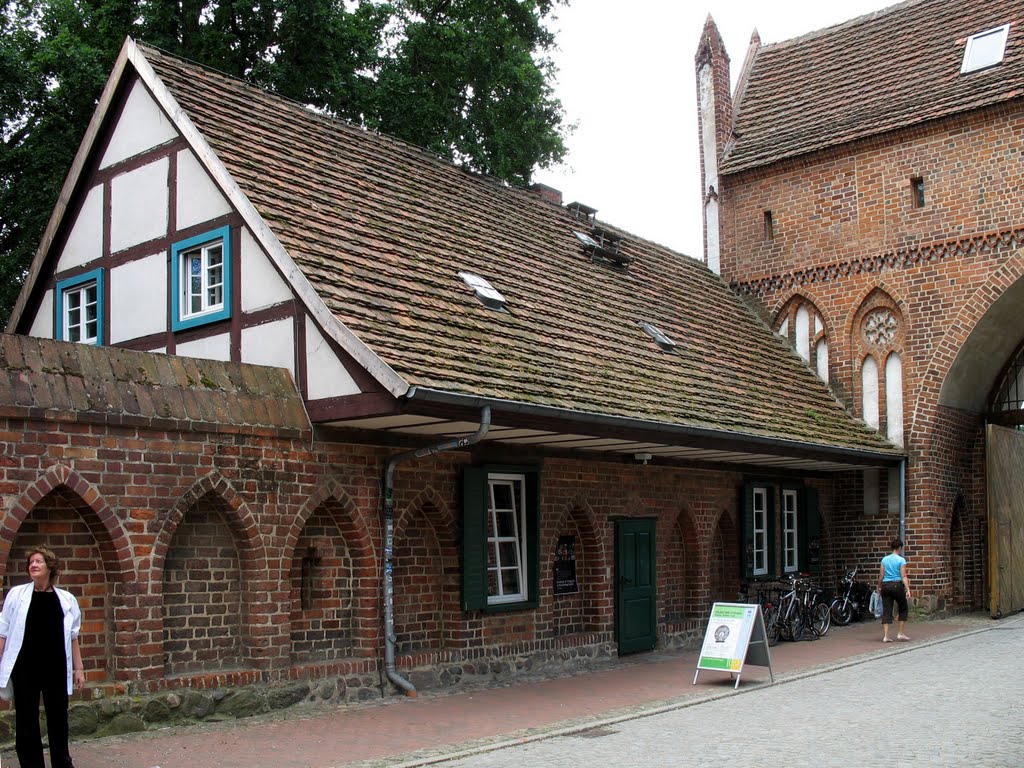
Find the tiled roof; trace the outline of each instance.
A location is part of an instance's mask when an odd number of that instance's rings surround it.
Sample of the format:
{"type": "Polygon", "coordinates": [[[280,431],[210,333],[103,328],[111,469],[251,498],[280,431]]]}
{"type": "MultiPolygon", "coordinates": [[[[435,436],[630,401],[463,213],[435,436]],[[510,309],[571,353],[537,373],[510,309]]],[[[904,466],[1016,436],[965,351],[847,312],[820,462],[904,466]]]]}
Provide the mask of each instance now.
{"type": "Polygon", "coordinates": [[[573,232],[589,230],[570,211],[531,192],[474,175],[405,143],[327,118],[242,83],[144,47],[149,62],[334,315],[411,386],[570,410],[877,451],[894,450],[879,435],[854,421],[810,370],[702,263],[624,232],[624,252],[633,259],[627,268],[592,261],[573,232]],[[484,277],[507,299],[507,313],[484,308],[457,275],[462,270],[484,277]],[[673,353],[663,352],[640,327],[641,321],[656,324],[678,344],[673,353]]]}
{"type": "Polygon", "coordinates": [[[910,0],[881,11],[785,42],[763,46],[757,50],[741,102],[735,104],[734,142],[726,150],[721,172],[732,173],[813,151],[1024,96],[1024,3],[1019,0],[910,0]],[[960,73],[967,37],[1012,22],[1002,64],[966,74],[960,73]]]}
{"type": "Polygon", "coordinates": [[[119,348],[90,346],[17,335],[0,334],[0,402],[5,413],[28,408],[40,413],[89,414],[119,422],[145,423],[172,421],[186,421],[192,427],[306,431],[310,426],[300,397],[286,370],[281,369],[138,352],[119,348]]]}

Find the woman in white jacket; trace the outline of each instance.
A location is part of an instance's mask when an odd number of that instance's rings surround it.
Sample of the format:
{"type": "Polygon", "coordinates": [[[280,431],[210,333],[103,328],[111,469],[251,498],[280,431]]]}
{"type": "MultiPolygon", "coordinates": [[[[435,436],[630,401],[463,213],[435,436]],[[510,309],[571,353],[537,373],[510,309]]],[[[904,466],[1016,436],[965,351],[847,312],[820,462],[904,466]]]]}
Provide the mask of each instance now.
{"type": "Polygon", "coordinates": [[[11,588],[6,595],[0,615],[0,689],[12,684],[16,713],[16,749],[21,768],[45,768],[39,720],[39,699],[42,694],[46,714],[51,767],[56,768],[73,768],[68,745],[68,698],[75,687],[84,687],[85,680],[78,638],[81,625],[81,613],[76,599],[71,593],[53,586],[60,571],[59,561],[52,551],[37,546],[28,552],[27,570],[32,582],[11,588]]]}

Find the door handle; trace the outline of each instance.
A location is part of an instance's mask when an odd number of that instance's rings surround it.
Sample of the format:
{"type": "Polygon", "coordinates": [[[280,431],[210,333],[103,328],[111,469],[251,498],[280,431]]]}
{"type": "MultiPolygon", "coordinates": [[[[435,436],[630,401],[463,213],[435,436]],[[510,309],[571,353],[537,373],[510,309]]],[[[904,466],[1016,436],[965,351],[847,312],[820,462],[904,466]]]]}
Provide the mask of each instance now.
{"type": "Polygon", "coordinates": [[[633,583],[632,579],[625,576],[621,576],[619,580],[619,586],[627,586],[633,583]]]}

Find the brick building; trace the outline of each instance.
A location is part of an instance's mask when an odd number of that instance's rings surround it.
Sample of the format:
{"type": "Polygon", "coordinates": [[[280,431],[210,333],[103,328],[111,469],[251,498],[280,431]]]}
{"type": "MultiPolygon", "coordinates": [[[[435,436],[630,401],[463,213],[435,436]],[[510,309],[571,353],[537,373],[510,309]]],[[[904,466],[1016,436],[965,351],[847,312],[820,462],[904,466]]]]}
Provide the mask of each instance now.
{"type": "MultiPolygon", "coordinates": [[[[1011,0],[914,0],[791,40],[765,45],[754,32],[734,90],[730,90],[730,63],[713,19],[707,22],[696,54],[707,263],[741,295],[747,297],[849,409],[907,450],[905,528],[916,593],[932,609],[990,607],[994,614],[1024,607],[1024,594],[1013,582],[1024,570],[1010,543],[1021,522],[1021,405],[1024,263],[1024,6],[1011,0]]],[[[898,514],[900,474],[869,469],[864,473],[862,507],[847,542],[838,545],[852,561],[881,551],[898,514]]]]}
{"type": "Polygon", "coordinates": [[[890,440],[852,417],[825,385],[706,265],[603,223],[585,204],[563,204],[552,189],[516,189],[128,40],[102,96],[0,347],[3,525],[0,561],[8,585],[23,577],[18,566],[27,546],[46,540],[69,562],[64,583],[82,596],[87,620],[83,644],[90,687],[109,693],[95,726],[102,732],[114,693],[151,694],[137,725],[172,707],[200,717],[231,701],[244,710],[311,698],[344,699],[585,665],[605,656],[692,641],[699,634],[713,599],[735,599],[742,579],[811,571],[831,580],[846,542],[861,534],[861,473],[899,468],[906,454],[890,440]],[[264,693],[211,700],[196,696],[212,687],[264,693]]]}

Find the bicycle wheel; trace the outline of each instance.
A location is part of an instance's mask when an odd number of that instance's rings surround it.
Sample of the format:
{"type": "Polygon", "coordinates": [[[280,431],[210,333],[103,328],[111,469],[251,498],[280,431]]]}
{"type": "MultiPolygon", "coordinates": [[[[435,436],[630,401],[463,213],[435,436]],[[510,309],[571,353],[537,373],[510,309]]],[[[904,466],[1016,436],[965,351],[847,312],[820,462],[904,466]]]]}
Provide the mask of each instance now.
{"type": "Polygon", "coordinates": [[[843,626],[850,624],[853,617],[853,608],[849,600],[837,599],[831,604],[831,613],[833,621],[838,625],[843,626]]]}
{"type": "Polygon", "coordinates": [[[787,616],[785,624],[785,631],[786,639],[795,642],[803,639],[805,624],[803,613],[799,606],[793,605],[787,616]]]}
{"type": "Polygon", "coordinates": [[[766,631],[768,645],[773,646],[777,644],[780,634],[780,625],[778,619],[778,609],[774,606],[770,606],[764,612],[764,620],[766,631]]]}
{"type": "Polygon", "coordinates": [[[819,637],[824,636],[830,627],[831,623],[831,612],[829,607],[824,603],[816,603],[811,611],[811,628],[814,634],[819,637]]]}

